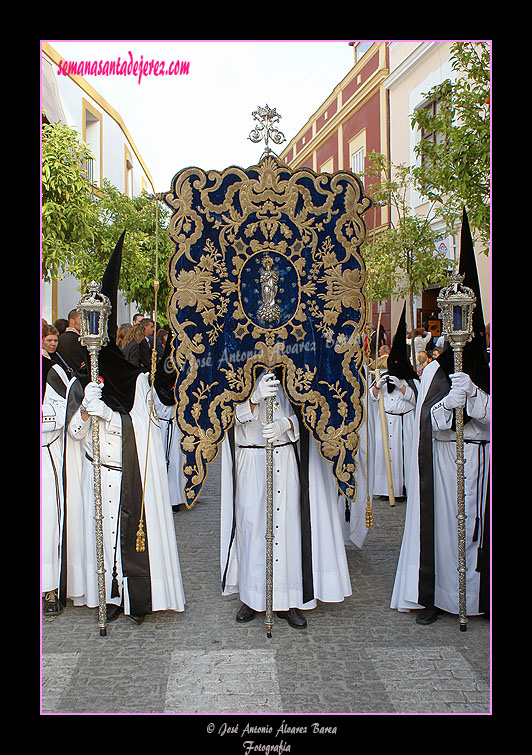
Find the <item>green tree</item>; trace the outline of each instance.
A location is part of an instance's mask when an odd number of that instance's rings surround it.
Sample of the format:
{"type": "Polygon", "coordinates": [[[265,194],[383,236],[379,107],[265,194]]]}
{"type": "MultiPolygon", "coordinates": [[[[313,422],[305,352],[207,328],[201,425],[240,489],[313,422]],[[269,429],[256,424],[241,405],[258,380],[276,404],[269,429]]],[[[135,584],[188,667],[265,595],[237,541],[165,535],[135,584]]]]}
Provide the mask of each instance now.
{"type": "Polygon", "coordinates": [[[76,131],[62,124],[45,124],[42,128],[42,277],[44,281],[62,278],[80,253],[85,252],[94,241],[94,228],[96,220],[96,212],[86,174],[86,163],[92,156],[87,146],[81,142],[76,131]]]}
{"type": "MultiPolygon", "coordinates": [[[[366,183],[368,193],[376,204],[386,205],[390,208],[391,226],[376,235],[365,247],[364,254],[368,270],[369,294],[373,300],[381,301],[390,298],[407,299],[410,327],[414,329],[414,296],[419,295],[430,284],[443,285],[447,279],[447,272],[451,263],[437,251],[436,243],[440,235],[432,229],[430,213],[424,217],[416,215],[408,204],[410,188],[415,187],[415,178],[411,169],[403,164],[393,165],[385,155],[373,151],[369,156],[370,164],[364,175],[369,179],[366,183]]],[[[415,352],[412,338],[411,356],[415,368],[415,352]]]]}
{"type": "Polygon", "coordinates": [[[472,233],[482,243],[484,253],[488,253],[490,230],[490,117],[489,106],[490,84],[490,50],[487,42],[457,42],[451,46],[451,64],[458,77],[454,82],[447,79],[423,95],[428,99],[437,103],[435,110],[419,109],[411,116],[412,126],[439,135],[435,141],[423,140],[414,148],[421,164],[413,172],[423,195],[440,204],[438,211],[450,231],[454,229],[462,216],[462,210],[465,205],[472,233]]]}
{"type": "Polygon", "coordinates": [[[80,139],[76,131],[60,124],[45,124],[42,133],[42,281],[58,280],[68,274],[79,280],[81,293],[92,280],[100,280],[116,243],[122,232],[126,229],[119,289],[128,303],[136,302],[142,311],[155,313],[155,279],[157,273],[159,282],[157,294],[157,320],[162,324],[167,323],[166,306],[169,293],[167,270],[171,250],[166,231],[171,212],[158,201],[144,194],[130,199],[104,178],[102,187],[93,195],[86,173],[87,161],[92,158],[90,150],[80,139]]]}
{"type": "Polygon", "coordinates": [[[126,230],[123,249],[120,279],[120,290],[128,303],[136,302],[143,311],[154,314],[155,304],[155,279],[160,280],[157,295],[157,322],[166,324],[166,305],[170,289],[166,273],[172,250],[166,233],[170,212],[161,203],[145,194],[132,198],[122,193],[105,178],[97,204],[98,216],[94,231],[95,243],[92,249],[79,255],[70,268],[83,287],[93,279],[99,280],[102,276],[111,253],[122,232],[126,230]]]}

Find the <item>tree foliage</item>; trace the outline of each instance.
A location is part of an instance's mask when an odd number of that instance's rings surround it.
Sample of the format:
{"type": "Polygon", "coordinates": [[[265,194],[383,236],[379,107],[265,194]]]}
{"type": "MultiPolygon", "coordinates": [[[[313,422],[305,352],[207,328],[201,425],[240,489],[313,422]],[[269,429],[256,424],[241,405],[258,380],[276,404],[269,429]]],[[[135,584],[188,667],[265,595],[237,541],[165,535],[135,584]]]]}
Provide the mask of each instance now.
{"type": "Polygon", "coordinates": [[[71,272],[85,285],[93,279],[99,280],[102,276],[111,253],[122,232],[126,231],[123,248],[120,288],[127,303],[136,302],[144,312],[153,312],[155,307],[155,292],[154,283],[156,276],[160,283],[157,295],[157,320],[162,323],[166,322],[166,303],[170,292],[166,273],[171,250],[166,232],[170,211],[152,198],[145,194],[131,198],[122,193],[105,178],[97,205],[98,216],[95,231],[95,244],[90,252],[80,255],[71,268],[71,272]]]}
{"type": "Polygon", "coordinates": [[[47,125],[42,126],[42,277],[45,282],[63,277],[78,256],[86,251],[94,241],[94,230],[96,219],[94,204],[91,199],[91,191],[85,174],[87,162],[92,156],[87,146],[80,141],[77,132],[62,124],[47,125]]]}
{"type": "Polygon", "coordinates": [[[425,99],[439,103],[436,112],[420,108],[411,117],[412,126],[439,134],[436,141],[423,140],[414,148],[421,164],[412,170],[419,185],[421,193],[429,199],[440,203],[438,210],[451,232],[461,217],[465,205],[472,232],[483,245],[483,252],[488,253],[490,230],[490,117],[489,106],[490,84],[490,50],[487,42],[457,42],[451,48],[451,63],[458,76],[455,82],[447,79],[424,94],[425,99]]]}
{"type": "Polygon", "coordinates": [[[430,214],[426,216],[417,216],[409,205],[409,191],[415,184],[415,178],[411,168],[403,164],[395,165],[382,153],[372,152],[369,156],[369,165],[364,175],[372,180],[367,182],[367,190],[375,204],[386,205],[392,210],[390,227],[377,234],[363,247],[367,273],[366,297],[374,301],[382,301],[389,298],[406,299],[409,303],[409,316],[411,327],[414,327],[413,297],[421,293],[429,284],[444,285],[451,262],[437,251],[438,233],[432,229],[430,214]]]}
{"type": "Polygon", "coordinates": [[[80,139],[76,131],[60,124],[43,125],[42,169],[42,281],[58,280],[70,274],[80,282],[79,291],[83,291],[89,282],[101,279],[110,256],[122,232],[126,230],[120,279],[120,290],[128,303],[136,302],[141,310],[148,313],[155,312],[155,277],[160,281],[157,296],[157,319],[162,324],[166,323],[166,305],[169,293],[167,270],[171,250],[166,231],[170,214],[169,210],[158,201],[145,195],[131,198],[122,193],[107,179],[103,179],[103,185],[94,195],[86,174],[86,163],[92,156],[88,147],[80,139]]]}

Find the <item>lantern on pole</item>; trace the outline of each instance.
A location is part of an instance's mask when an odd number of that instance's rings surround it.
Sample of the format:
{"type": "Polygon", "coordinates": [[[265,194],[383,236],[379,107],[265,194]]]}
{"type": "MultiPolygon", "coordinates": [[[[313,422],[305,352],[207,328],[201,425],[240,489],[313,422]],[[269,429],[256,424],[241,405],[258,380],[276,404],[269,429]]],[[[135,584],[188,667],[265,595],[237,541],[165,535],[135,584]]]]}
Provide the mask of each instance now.
{"type": "MultiPolygon", "coordinates": [[[[98,356],[101,349],[109,341],[108,330],[108,319],[112,309],[110,300],[101,291],[101,285],[93,281],[87,288],[86,292],[79,301],[77,307],[81,323],[81,333],[80,342],[88,349],[90,357],[91,381],[98,382],[98,356]]],[[[96,548],[99,602],[98,622],[101,636],[106,636],[107,619],[103,535],[103,521],[101,487],[101,473],[99,427],[100,419],[92,416],[92,437],[93,453],[95,524],[96,548]]]]}
{"type": "MultiPolygon", "coordinates": [[[[473,313],[476,303],[476,297],[472,289],[463,284],[464,276],[458,273],[454,273],[449,278],[449,285],[441,289],[437,302],[442,312],[443,320],[443,334],[453,350],[454,360],[454,372],[462,372],[462,354],[464,347],[472,338],[473,327],[472,323],[473,313]]],[[[456,425],[457,502],[458,538],[459,609],[460,631],[466,631],[467,627],[466,604],[466,574],[467,568],[465,552],[465,524],[464,459],[463,420],[463,407],[457,407],[455,411],[456,425]]]]}

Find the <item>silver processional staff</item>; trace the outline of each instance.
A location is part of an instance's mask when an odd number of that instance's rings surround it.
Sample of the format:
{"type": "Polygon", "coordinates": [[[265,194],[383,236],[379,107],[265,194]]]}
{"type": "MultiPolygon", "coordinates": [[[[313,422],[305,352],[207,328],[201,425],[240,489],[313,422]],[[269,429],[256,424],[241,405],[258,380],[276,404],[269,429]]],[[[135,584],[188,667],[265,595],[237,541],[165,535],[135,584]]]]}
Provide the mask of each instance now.
{"type": "MultiPolygon", "coordinates": [[[[90,356],[91,382],[98,382],[99,376],[98,356],[101,349],[109,340],[107,328],[108,320],[112,308],[109,298],[101,293],[101,285],[93,281],[89,285],[86,292],[78,302],[77,309],[80,315],[81,327],[81,333],[80,342],[88,349],[90,356]]],[[[99,434],[100,424],[99,417],[92,416],[92,432],[94,483],[95,528],[98,586],[99,602],[98,621],[101,636],[106,636],[107,632],[106,593],[103,536],[103,520],[101,488],[100,438],[99,434]]]]}

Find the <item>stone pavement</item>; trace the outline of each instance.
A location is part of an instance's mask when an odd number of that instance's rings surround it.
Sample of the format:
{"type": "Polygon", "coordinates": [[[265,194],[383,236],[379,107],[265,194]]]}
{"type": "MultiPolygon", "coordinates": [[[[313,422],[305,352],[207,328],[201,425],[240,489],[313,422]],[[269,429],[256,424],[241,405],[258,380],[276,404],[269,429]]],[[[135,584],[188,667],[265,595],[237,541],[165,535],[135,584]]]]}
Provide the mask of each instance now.
{"type": "MultiPolygon", "coordinates": [[[[307,614],[308,629],[295,630],[274,615],[273,637],[268,640],[262,616],[243,626],[235,622],[239,596],[221,597],[219,575],[219,459],[213,463],[199,501],[192,510],[173,514],[186,598],[185,613],[153,613],[138,627],[122,615],[108,626],[107,637],[99,637],[96,609],[74,608],[70,603],[60,617],[42,619],[42,714],[198,714],[216,716],[209,729],[219,740],[247,736],[241,715],[277,714],[291,725],[291,714],[304,715],[307,729],[308,715],[367,714],[490,714],[490,621],[481,617],[470,617],[465,633],[460,631],[456,616],[442,615],[432,626],[417,626],[413,616],[388,609],[402,533],[405,503],[373,502],[374,522],[362,550],[347,549],[353,595],[340,604],[323,604],[307,614]],[[229,731],[230,714],[240,714],[238,735],[229,731]]],[[[281,752],[289,737],[275,725],[270,736],[281,752]]],[[[261,717],[263,728],[270,719],[261,717]]]]}

